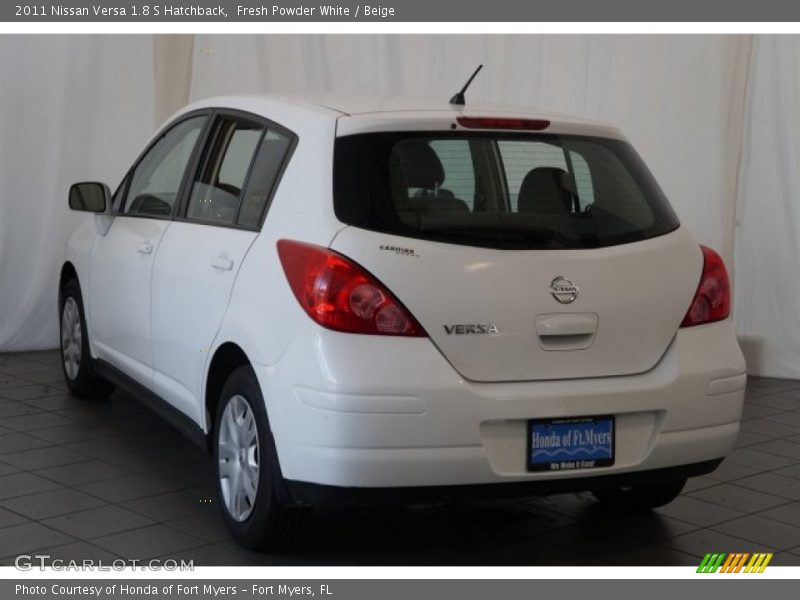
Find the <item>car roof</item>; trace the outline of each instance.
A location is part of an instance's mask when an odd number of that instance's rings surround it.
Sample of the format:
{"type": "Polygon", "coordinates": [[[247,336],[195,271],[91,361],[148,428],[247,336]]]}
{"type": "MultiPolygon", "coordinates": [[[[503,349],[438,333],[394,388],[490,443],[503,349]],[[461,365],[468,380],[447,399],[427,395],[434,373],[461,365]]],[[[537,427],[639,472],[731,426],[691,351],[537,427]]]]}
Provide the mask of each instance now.
{"type": "Polygon", "coordinates": [[[515,104],[487,103],[483,102],[473,103],[469,102],[463,107],[454,106],[445,98],[402,96],[342,95],[334,94],[321,94],[308,96],[288,96],[276,97],[288,102],[302,103],[333,110],[347,116],[355,116],[378,113],[438,112],[444,111],[456,114],[463,110],[493,114],[523,114],[529,117],[578,120],[596,125],[600,122],[556,112],[538,110],[530,106],[515,104]]]}
{"type": "Polygon", "coordinates": [[[272,119],[272,111],[278,110],[282,114],[295,113],[348,121],[346,129],[360,129],[365,121],[373,123],[373,127],[380,127],[390,123],[405,122],[408,126],[414,122],[452,120],[459,116],[508,116],[550,120],[551,124],[550,130],[565,133],[582,133],[619,138],[623,136],[615,126],[604,122],[556,112],[539,110],[533,107],[519,104],[475,103],[467,102],[465,106],[452,106],[446,98],[399,96],[320,94],[287,95],[249,94],[208,98],[194,103],[179,112],[211,107],[240,109],[272,119]]]}

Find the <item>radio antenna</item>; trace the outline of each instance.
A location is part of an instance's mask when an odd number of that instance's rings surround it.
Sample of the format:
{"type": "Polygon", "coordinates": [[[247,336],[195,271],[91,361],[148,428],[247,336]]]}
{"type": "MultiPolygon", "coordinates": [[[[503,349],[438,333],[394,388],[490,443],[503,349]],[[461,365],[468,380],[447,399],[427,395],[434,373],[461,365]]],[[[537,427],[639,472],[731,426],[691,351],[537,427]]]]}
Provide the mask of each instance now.
{"type": "Polygon", "coordinates": [[[478,73],[483,67],[481,63],[467,81],[461,90],[454,95],[452,97],[449,102],[451,105],[460,106],[465,105],[465,93],[478,73]]]}

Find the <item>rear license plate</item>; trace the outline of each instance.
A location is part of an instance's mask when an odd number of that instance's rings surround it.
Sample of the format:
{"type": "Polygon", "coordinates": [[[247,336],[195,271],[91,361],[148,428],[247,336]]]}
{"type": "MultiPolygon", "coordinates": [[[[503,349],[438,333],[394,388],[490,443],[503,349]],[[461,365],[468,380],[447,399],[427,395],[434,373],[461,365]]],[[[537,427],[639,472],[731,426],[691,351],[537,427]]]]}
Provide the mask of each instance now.
{"type": "Polygon", "coordinates": [[[614,465],[615,447],[615,422],[613,416],[594,416],[551,419],[528,420],[527,451],[526,461],[528,471],[563,471],[579,469],[589,469],[614,465]]]}

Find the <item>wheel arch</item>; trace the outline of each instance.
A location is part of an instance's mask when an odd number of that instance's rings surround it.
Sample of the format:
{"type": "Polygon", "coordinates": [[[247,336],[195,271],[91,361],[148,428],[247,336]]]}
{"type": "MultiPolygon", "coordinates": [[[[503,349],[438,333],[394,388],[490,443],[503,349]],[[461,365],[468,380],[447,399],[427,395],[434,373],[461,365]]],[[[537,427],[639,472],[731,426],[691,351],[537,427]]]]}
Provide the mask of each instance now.
{"type": "Polygon", "coordinates": [[[206,432],[210,445],[213,438],[213,430],[219,398],[226,380],[235,369],[252,364],[244,350],[237,344],[233,342],[224,342],[217,347],[211,360],[207,371],[204,400],[205,406],[206,432]]]}
{"type": "Polygon", "coordinates": [[[74,279],[78,281],[78,285],[80,286],[80,282],[77,270],[71,261],[68,260],[62,265],[60,273],[59,286],[59,308],[63,299],[63,290],[68,281],[74,279]]]}
{"type": "MultiPolygon", "coordinates": [[[[209,452],[213,457],[214,453],[215,422],[221,394],[228,377],[237,369],[244,366],[253,367],[253,363],[243,348],[237,343],[228,341],[217,346],[209,363],[206,379],[205,394],[206,443],[209,452]]],[[[288,504],[294,504],[294,500],[284,481],[280,464],[280,458],[276,447],[272,446],[269,455],[273,461],[274,469],[276,492],[281,502],[288,504]]]]}

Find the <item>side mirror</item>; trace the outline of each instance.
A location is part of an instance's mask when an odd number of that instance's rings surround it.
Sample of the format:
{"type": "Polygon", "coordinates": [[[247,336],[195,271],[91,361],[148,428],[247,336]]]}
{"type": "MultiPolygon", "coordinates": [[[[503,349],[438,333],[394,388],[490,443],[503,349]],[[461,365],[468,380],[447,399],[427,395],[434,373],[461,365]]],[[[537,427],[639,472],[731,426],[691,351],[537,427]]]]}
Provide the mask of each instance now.
{"type": "Polygon", "coordinates": [[[82,182],[71,185],[69,192],[69,205],[72,210],[100,213],[105,212],[110,203],[110,199],[111,195],[109,186],[103,183],[97,182],[82,182]]]}

